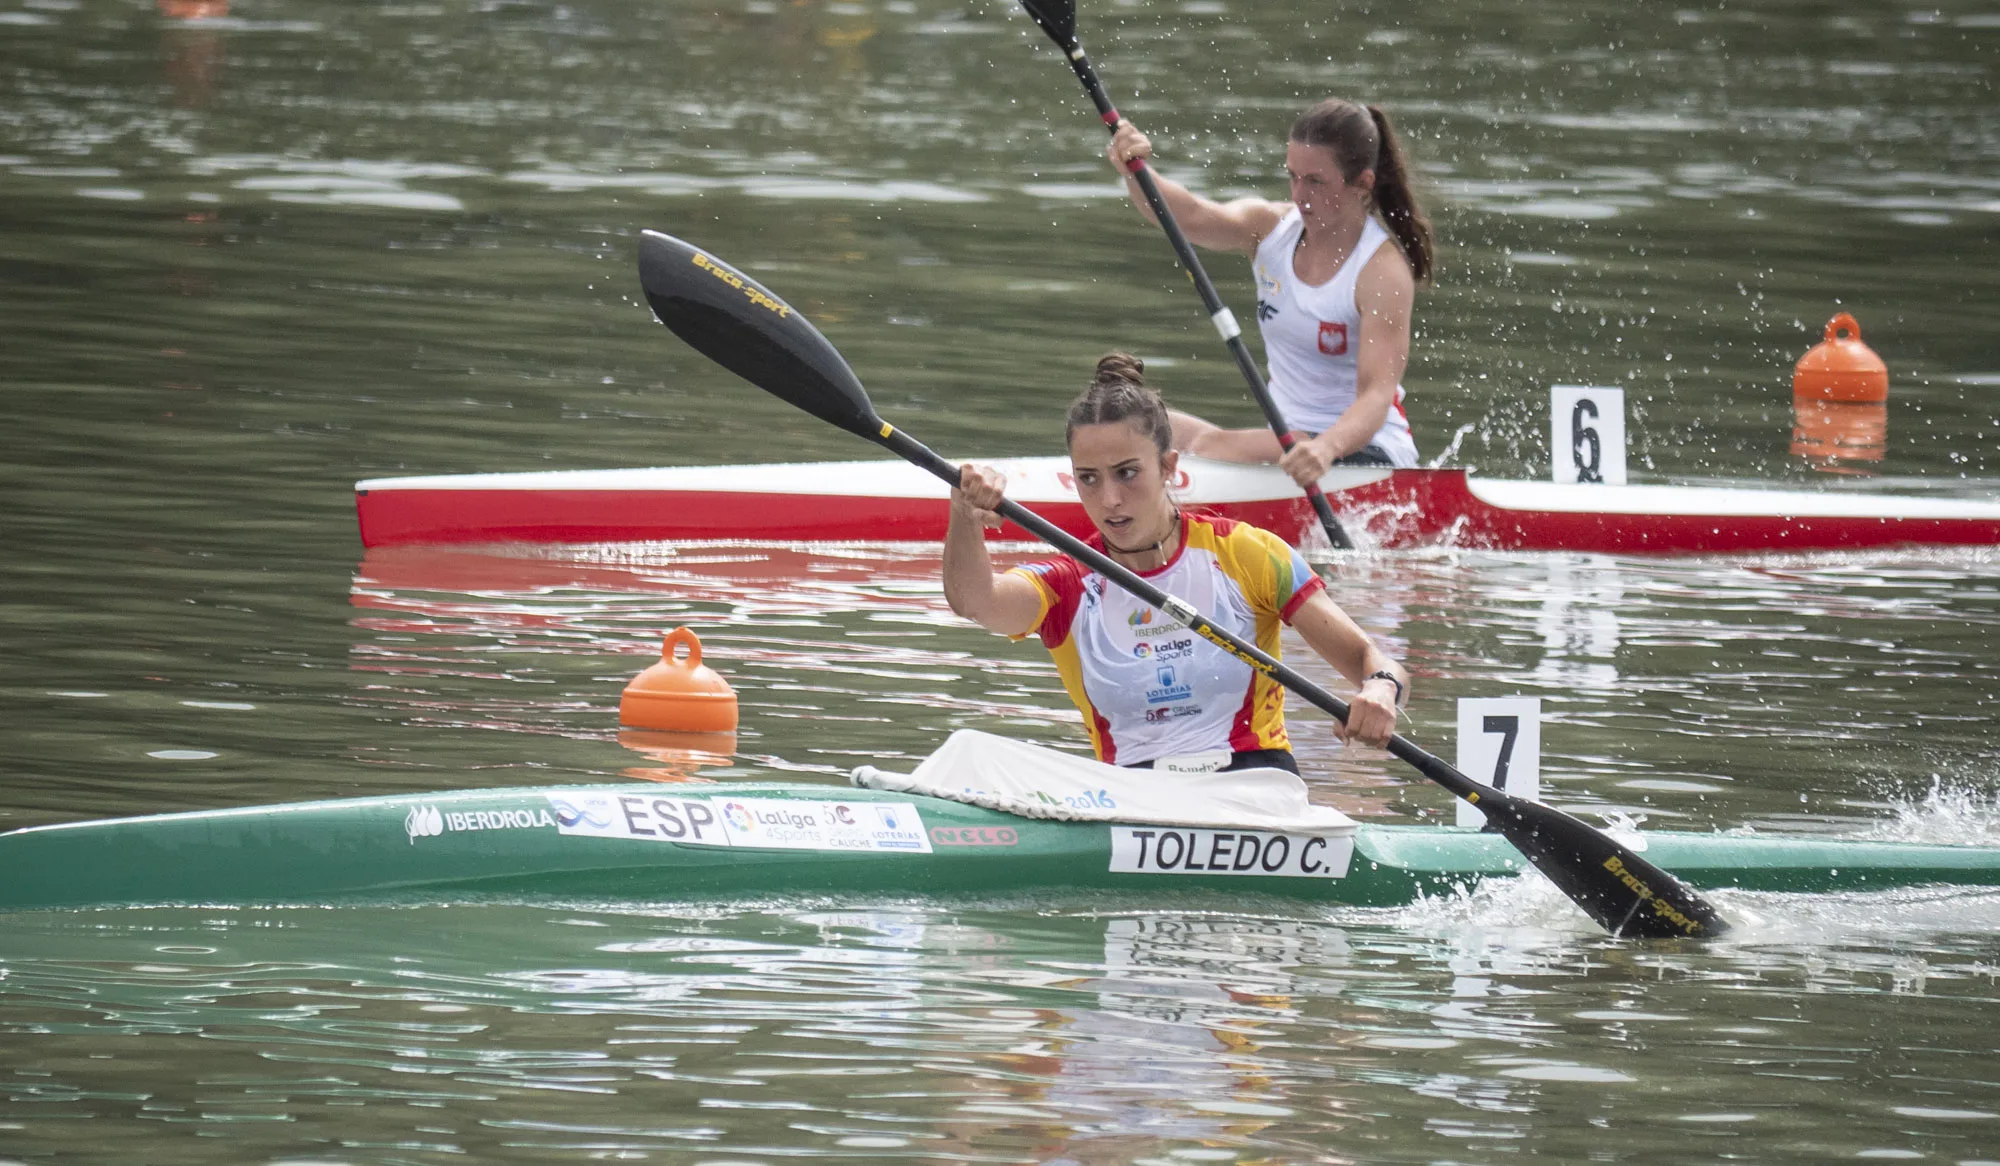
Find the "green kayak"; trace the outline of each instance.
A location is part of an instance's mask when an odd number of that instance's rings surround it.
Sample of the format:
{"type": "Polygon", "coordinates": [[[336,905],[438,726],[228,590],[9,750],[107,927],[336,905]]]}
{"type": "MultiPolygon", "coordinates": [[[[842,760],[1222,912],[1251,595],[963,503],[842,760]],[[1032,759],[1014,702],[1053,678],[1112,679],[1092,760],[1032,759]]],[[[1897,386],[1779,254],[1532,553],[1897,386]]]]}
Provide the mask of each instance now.
{"type": "MultiPolygon", "coordinates": [[[[387,903],[565,899],[645,901],[866,893],[957,895],[1070,890],[1249,892],[1364,906],[1396,906],[1521,869],[1520,854],[1498,835],[1437,827],[1368,825],[1316,834],[1035,819],[918,795],[819,785],[745,783],[488,789],[303,803],[33,827],[0,834],[0,910],[149,905],[387,903]]],[[[1745,835],[1647,832],[1644,855],[1697,887],[1802,892],[1868,890],[1927,884],[2000,885],[2000,849],[1745,835]]]]}

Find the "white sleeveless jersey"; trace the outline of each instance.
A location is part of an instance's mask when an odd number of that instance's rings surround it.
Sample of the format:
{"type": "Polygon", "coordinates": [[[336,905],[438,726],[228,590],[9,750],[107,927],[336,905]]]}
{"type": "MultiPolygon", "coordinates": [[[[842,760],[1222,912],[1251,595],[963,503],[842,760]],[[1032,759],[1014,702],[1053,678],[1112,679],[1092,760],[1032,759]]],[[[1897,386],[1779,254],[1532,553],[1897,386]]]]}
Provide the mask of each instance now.
{"type": "MultiPolygon", "coordinates": [[[[1051,652],[1068,693],[1082,712],[1098,759],[1115,764],[1136,764],[1177,757],[1290,748],[1283,717],[1284,689],[1274,681],[1071,558],[1063,556],[1012,568],[1035,583],[1043,604],[1033,628],[1051,652]]],[[[1325,585],[1296,551],[1267,531],[1219,517],[1183,513],[1182,544],[1169,564],[1143,575],[1156,586],[1188,601],[1218,626],[1277,656],[1281,625],[1325,585]]],[[[1090,544],[1103,550],[1101,535],[1093,535],[1090,544]]]]}
{"type": "MultiPolygon", "coordinates": [[[[1356,400],[1360,318],[1354,291],[1360,272],[1379,247],[1391,240],[1386,230],[1372,217],[1366,220],[1358,244],[1330,281],[1318,286],[1308,285],[1293,272],[1293,257],[1303,230],[1302,215],[1294,205],[1255,251],[1254,265],[1258,288],[1258,321],[1265,344],[1271,394],[1286,423],[1296,430],[1318,433],[1330,428],[1356,400]]],[[[1383,425],[1370,442],[1387,453],[1397,467],[1416,466],[1417,451],[1403,407],[1403,389],[1399,384],[1383,425]]]]}

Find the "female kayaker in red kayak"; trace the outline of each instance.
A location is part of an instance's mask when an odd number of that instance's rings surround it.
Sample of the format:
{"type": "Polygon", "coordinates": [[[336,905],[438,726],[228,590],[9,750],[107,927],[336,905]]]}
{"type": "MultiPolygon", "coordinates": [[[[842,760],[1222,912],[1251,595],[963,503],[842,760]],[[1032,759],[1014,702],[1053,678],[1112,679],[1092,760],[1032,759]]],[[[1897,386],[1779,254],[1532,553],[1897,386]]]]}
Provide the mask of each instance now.
{"type": "MultiPolygon", "coordinates": [[[[1409,356],[1414,288],[1433,271],[1431,223],[1411,193],[1408,160],[1386,115],[1377,107],[1335,99],[1311,107],[1291,127],[1286,153],[1290,201],[1245,198],[1219,203],[1160,176],[1157,184],[1172,214],[1194,245],[1252,256],[1258,289],[1258,324],[1264,337],[1271,395],[1288,426],[1305,438],[1284,452],[1268,428],[1224,429],[1190,414],[1173,413],[1175,449],[1235,462],[1278,462],[1301,486],[1316,481],[1331,464],[1415,466],[1418,453],[1402,405],[1401,379],[1409,356]]],[[[1110,159],[1125,177],[1132,200],[1150,220],[1152,213],[1125,163],[1152,157],[1152,143],[1128,121],[1120,121],[1109,148],[1110,159]]]]}
{"type": "MultiPolygon", "coordinates": [[[[992,468],[967,464],[953,498],[943,558],[943,588],[953,610],[992,631],[1018,638],[1038,633],[1054,657],[1068,694],[1082,711],[1096,755],[1105,762],[1197,772],[1274,765],[1297,773],[1283,719],[1284,688],[1066,555],[995,573],[981,528],[1000,524],[993,510],[1004,496],[1005,478],[992,468]]],[[[1393,732],[1408,686],[1407,674],[1326,595],[1323,581],[1283,540],[1251,525],[1180,510],[1168,492],[1180,456],[1171,446],[1172,423],[1162,399],[1143,382],[1143,364],[1116,352],[1100,360],[1094,381],[1068,410],[1067,441],[1077,493],[1097,532],[1090,544],[1273,656],[1280,654],[1280,622],[1293,626],[1313,649],[1359,688],[1339,738],[1382,747],[1393,732]]]]}

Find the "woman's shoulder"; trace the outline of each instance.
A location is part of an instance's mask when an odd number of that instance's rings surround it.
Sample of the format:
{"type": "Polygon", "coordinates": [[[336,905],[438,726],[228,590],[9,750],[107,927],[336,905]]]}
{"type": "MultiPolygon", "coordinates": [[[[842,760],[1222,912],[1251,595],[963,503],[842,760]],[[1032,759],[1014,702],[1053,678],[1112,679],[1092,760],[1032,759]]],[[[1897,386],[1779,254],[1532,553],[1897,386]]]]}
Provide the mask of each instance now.
{"type": "Polygon", "coordinates": [[[1267,530],[1247,522],[1232,519],[1204,509],[1187,509],[1186,514],[1189,525],[1190,543],[1196,545],[1205,544],[1214,549],[1220,549],[1252,546],[1265,550],[1276,548],[1290,549],[1283,539],[1267,530]]]}
{"type": "Polygon", "coordinates": [[[1302,217],[1296,205],[1288,201],[1279,201],[1260,199],[1239,200],[1245,204],[1258,204],[1251,227],[1253,238],[1251,250],[1253,254],[1264,247],[1267,243],[1287,233],[1299,230],[1302,226],[1302,217]]]}
{"type": "Polygon", "coordinates": [[[1367,220],[1369,237],[1380,231],[1376,246],[1356,277],[1355,289],[1358,296],[1390,296],[1408,299],[1414,294],[1416,282],[1413,266],[1396,239],[1372,216],[1367,220]]]}

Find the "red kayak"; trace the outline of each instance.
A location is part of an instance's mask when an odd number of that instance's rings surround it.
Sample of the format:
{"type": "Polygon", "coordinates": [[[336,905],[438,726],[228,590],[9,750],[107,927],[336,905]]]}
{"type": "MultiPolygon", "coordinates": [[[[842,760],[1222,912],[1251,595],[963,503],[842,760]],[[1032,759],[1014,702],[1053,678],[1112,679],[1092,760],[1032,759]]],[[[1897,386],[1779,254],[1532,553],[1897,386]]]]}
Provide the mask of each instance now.
{"type": "MultiPolygon", "coordinates": [[[[1806,491],[1727,486],[1579,485],[1475,478],[1460,470],[1339,468],[1320,482],[1357,544],[1385,550],[1437,546],[1536,551],[1561,550],[1660,554],[1844,550],[1911,545],[2000,546],[2000,502],[1846,490],[1806,491]]],[[[364,546],[506,543],[582,544],[610,542],[700,540],[932,542],[944,537],[948,494],[940,481],[901,460],[405,477],[367,480],[356,485],[360,528],[364,546]]],[[[1318,528],[1310,508],[1291,480],[1277,469],[1183,457],[1175,494],[1179,501],[1264,527],[1297,544],[1318,528]]],[[[1074,533],[1090,532],[1063,458],[991,459],[1008,476],[1010,496],[1074,533]]],[[[1023,537],[1011,528],[998,537],[1023,537]]]]}

